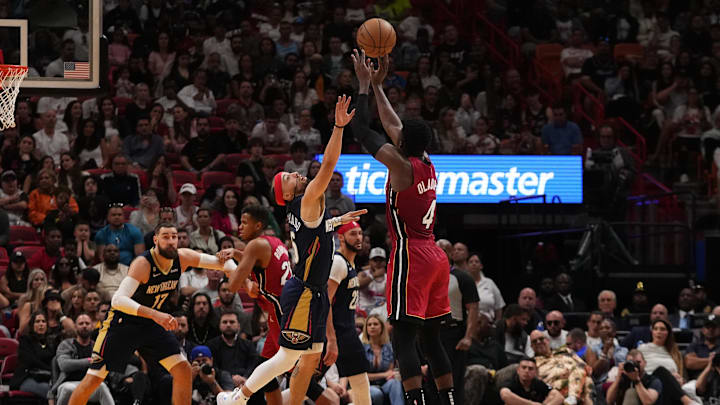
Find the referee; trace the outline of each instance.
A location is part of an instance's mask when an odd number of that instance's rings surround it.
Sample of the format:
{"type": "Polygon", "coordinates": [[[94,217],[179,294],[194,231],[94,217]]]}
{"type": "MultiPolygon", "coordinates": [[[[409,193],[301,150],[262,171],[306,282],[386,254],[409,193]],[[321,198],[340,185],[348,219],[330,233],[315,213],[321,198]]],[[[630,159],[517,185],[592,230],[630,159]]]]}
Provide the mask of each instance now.
{"type": "MultiPolygon", "coordinates": [[[[475,331],[478,322],[479,298],[475,283],[471,276],[462,270],[451,267],[448,287],[451,312],[451,318],[443,321],[440,336],[446,352],[451,360],[455,393],[455,405],[463,405],[464,397],[464,377],[466,366],[467,352],[472,342],[472,335],[475,331]]],[[[435,243],[449,255],[453,245],[448,241],[442,238],[435,243]]]]}

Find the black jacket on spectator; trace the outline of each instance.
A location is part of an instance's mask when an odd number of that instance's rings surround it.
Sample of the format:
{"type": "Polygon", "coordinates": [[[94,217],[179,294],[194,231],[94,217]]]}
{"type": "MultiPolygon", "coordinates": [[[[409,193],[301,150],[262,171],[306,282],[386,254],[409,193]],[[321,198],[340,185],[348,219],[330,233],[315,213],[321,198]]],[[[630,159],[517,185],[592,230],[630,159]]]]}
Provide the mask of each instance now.
{"type": "Polygon", "coordinates": [[[55,343],[50,338],[42,343],[38,338],[32,335],[24,335],[19,338],[18,359],[18,364],[9,385],[12,389],[17,390],[24,380],[29,377],[32,377],[39,381],[42,378],[38,376],[33,377],[33,374],[39,373],[46,374],[47,378],[46,382],[50,381],[51,373],[51,363],[56,351],[55,343]]]}
{"type": "Polygon", "coordinates": [[[101,188],[102,192],[108,199],[110,203],[122,203],[126,205],[137,206],[140,200],[141,190],[140,180],[137,175],[130,173],[121,176],[114,173],[108,173],[101,176],[101,188]]]}
{"type": "MultiPolygon", "coordinates": [[[[495,339],[499,345],[503,350],[507,357],[507,352],[505,352],[505,336],[506,328],[505,319],[501,319],[496,322],[495,331],[495,339]]],[[[521,334],[516,340],[514,349],[519,352],[524,353],[526,346],[528,342],[528,334],[523,330],[521,330],[521,334]]],[[[508,358],[507,361],[511,363],[518,361],[520,356],[517,358],[508,358]]]]}
{"type": "Polygon", "coordinates": [[[563,313],[572,312],[587,312],[587,307],[580,296],[578,296],[571,294],[572,304],[573,302],[572,308],[567,305],[560,295],[557,293],[544,302],[544,309],[548,311],[557,310],[563,313]]]}
{"type": "Polygon", "coordinates": [[[472,343],[467,353],[467,364],[468,366],[476,364],[481,365],[488,369],[495,370],[499,370],[509,364],[503,346],[500,345],[496,339],[492,337],[489,337],[481,341],[477,339],[473,339],[472,343]]]}
{"type": "Polygon", "coordinates": [[[251,374],[256,364],[258,355],[256,350],[251,341],[237,337],[234,346],[228,346],[220,335],[208,341],[207,345],[213,356],[213,362],[215,367],[232,375],[239,375],[247,377],[251,374]]]}

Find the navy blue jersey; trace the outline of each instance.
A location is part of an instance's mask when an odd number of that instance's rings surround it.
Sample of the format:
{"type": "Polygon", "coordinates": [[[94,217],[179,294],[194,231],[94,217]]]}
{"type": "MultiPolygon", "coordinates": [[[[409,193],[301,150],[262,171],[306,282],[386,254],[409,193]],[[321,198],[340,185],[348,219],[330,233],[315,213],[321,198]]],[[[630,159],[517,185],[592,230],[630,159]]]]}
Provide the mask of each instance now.
{"type": "Polygon", "coordinates": [[[169,269],[161,269],[157,264],[154,257],[160,253],[153,248],[142,253],[141,256],[148,260],[150,264],[150,275],[147,283],[141,284],[133,294],[132,299],[142,305],[158,310],[162,310],[163,305],[170,294],[177,289],[180,276],[182,274],[179,257],[173,260],[172,264],[169,269]]]}
{"type": "Polygon", "coordinates": [[[355,327],[355,314],[359,291],[359,283],[356,269],[353,266],[340,252],[335,252],[334,261],[333,266],[345,266],[340,272],[332,271],[330,277],[339,283],[332,303],[333,323],[337,335],[339,336],[349,331],[357,335],[355,327]],[[337,280],[344,275],[345,277],[339,280],[337,280]]]}
{"type": "Polygon", "coordinates": [[[328,221],[329,217],[324,209],[323,214],[315,223],[306,223],[301,218],[301,206],[302,196],[298,196],[287,205],[287,218],[290,225],[290,233],[296,264],[293,270],[293,275],[308,285],[320,288],[326,287],[331,267],[334,249],[333,225],[328,221]]]}

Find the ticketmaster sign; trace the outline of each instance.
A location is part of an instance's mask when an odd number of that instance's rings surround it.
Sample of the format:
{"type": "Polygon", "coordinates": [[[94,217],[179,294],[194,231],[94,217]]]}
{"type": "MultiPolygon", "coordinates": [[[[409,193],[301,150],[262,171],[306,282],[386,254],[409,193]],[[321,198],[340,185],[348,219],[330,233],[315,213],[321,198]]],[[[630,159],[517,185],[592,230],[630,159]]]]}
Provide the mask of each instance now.
{"type": "MultiPolygon", "coordinates": [[[[436,191],[439,203],[495,203],[514,197],[521,197],[546,194],[548,202],[555,196],[559,197],[562,203],[583,203],[582,178],[582,160],[581,156],[473,155],[434,155],[430,157],[435,165],[438,183],[436,191]]],[[[357,203],[385,203],[386,167],[368,155],[359,155],[345,154],[340,157],[336,170],[344,175],[344,186],[342,191],[353,198],[357,203]]],[[[539,203],[536,199],[528,203],[539,203]]],[[[318,155],[318,159],[322,161],[322,155],[318,155]]]]}

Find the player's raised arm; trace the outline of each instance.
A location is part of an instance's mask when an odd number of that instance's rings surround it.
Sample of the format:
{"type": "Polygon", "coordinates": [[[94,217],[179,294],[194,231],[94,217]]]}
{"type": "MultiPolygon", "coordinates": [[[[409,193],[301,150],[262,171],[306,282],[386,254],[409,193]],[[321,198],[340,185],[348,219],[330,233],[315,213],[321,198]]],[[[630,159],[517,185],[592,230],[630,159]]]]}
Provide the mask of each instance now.
{"type": "Polygon", "coordinates": [[[389,66],[389,56],[384,56],[379,58],[378,68],[371,71],[371,82],[382,126],[394,145],[398,147],[403,126],[402,122],[392,107],[384,92],[383,85],[389,66]]]}
{"type": "MultiPolygon", "coordinates": [[[[364,58],[366,53],[355,50],[351,56],[359,83],[358,96],[356,103],[357,116],[353,122],[353,133],[357,139],[375,159],[379,161],[387,167],[390,173],[391,186],[396,190],[401,191],[413,184],[412,166],[408,159],[402,155],[398,147],[392,144],[387,143],[385,136],[371,129],[369,125],[368,97],[371,80],[372,70],[369,59],[364,58]]],[[[400,138],[400,131],[396,131],[394,135],[400,138]]]]}
{"type": "Polygon", "coordinates": [[[143,257],[137,257],[131,264],[127,276],[122,280],[118,289],[113,296],[111,302],[111,307],[128,314],[151,319],[167,330],[173,330],[177,328],[177,322],[172,315],[158,311],[146,306],[140,304],[132,298],[141,283],[146,283],[150,276],[150,263],[143,257]]]}
{"type": "MultiPolygon", "coordinates": [[[[324,195],[330,181],[341,152],[344,127],[352,120],[356,110],[347,113],[352,98],[344,95],[338,98],[335,110],[335,125],[330,139],[326,147],[320,169],[316,176],[307,186],[302,199],[304,207],[311,206],[308,204],[304,204],[307,200],[313,203],[322,196],[324,195]]],[[[321,213],[319,212],[313,217],[315,218],[321,213]]]]}

